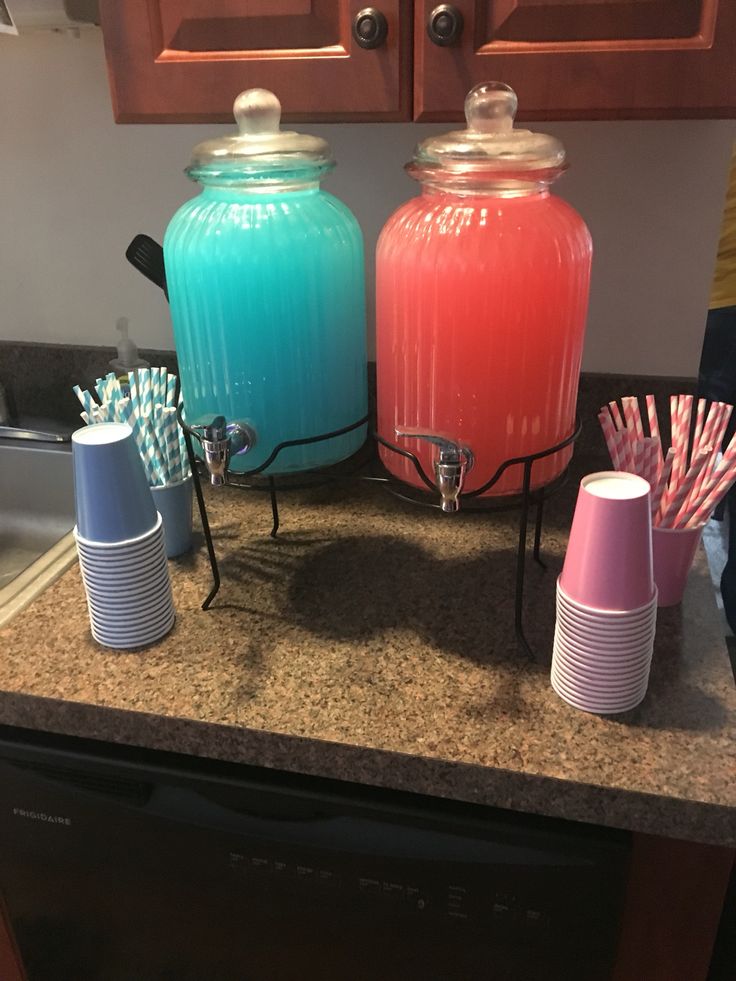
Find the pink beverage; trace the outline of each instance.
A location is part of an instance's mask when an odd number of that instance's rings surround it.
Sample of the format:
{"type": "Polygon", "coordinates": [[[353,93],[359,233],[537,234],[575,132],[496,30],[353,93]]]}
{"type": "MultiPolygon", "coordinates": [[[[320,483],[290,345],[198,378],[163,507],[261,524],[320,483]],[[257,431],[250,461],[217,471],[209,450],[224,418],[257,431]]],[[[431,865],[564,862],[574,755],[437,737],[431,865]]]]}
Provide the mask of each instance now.
{"type": "MultiPolygon", "coordinates": [[[[493,83],[473,89],[465,103],[470,130],[431,139],[420,145],[409,172],[423,182],[422,194],[397,210],[384,227],[377,246],[378,431],[383,438],[417,454],[427,475],[432,477],[437,448],[418,438],[396,437],[396,430],[442,436],[471,449],[476,461],[466,477],[464,492],[474,490],[489,480],[504,460],[545,450],[568,437],[573,431],[589,289],[591,239],[585,224],[572,207],[549,192],[549,184],[564,170],[564,151],[556,139],[512,128],[516,98],[508,87],[493,83]]],[[[531,487],[542,487],[560,474],[570,460],[571,447],[534,463],[531,487]]],[[[411,462],[382,447],[382,461],[395,476],[418,487],[424,487],[411,462]]],[[[520,492],[524,467],[514,464],[486,494],[490,496],[520,492]]]]}

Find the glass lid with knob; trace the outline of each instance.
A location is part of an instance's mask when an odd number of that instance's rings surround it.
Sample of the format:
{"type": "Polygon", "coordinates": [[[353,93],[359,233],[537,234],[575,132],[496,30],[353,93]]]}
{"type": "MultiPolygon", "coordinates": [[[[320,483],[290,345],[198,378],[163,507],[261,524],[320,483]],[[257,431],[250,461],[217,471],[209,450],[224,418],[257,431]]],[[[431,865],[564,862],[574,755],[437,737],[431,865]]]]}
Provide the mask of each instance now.
{"type": "Polygon", "coordinates": [[[296,181],[314,181],[335,167],[329,144],[319,137],[280,128],[281,105],[276,95],[266,89],[254,88],[240,93],[234,101],[233,112],[238,128],[237,132],[201,142],[194,147],[190,164],[185,172],[193,179],[205,183],[215,182],[233,184],[241,182],[263,186],[296,181]]]}
{"type": "Polygon", "coordinates": [[[412,162],[407,165],[407,171],[419,180],[463,186],[514,178],[527,182],[549,183],[566,169],[564,148],[558,140],[550,135],[513,127],[518,104],[517,96],[511,87],[501,82],[487,82],[474,86],[466,96],[464,108],[468,128],[430,137],[417,145],[412,162]]]}

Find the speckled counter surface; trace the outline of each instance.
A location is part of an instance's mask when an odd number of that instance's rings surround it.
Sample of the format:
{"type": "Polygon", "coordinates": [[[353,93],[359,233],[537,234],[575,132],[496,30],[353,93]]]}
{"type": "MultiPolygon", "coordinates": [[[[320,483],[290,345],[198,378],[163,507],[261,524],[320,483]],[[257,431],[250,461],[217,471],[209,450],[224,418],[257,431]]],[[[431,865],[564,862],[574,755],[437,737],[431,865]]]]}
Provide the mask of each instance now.
{"type": "MultiPolygon", "coordinates": [[[[76,566],[0,632],[0,723],[343,779],[704,842],[736,845],[736,691],[703,554],[698,558],[682,608],[660,611],[650,691],[641,707],[625,715],[603,718],[577,711],[558,699],[548,682],[554,615],[554,582],[561,565],[575,491],[575,480],[549,504],[544,541],[547,572],[530,566],[526,596],[527,632],[537,654],[532,662],[517,650],[513,628],[514,515],[446,515],[401,503],[374,485],[322,488],[283,495],[280,539],[269,539],[270,511],[266,497],[229,488],[209,500],[222,563],[223,585],[212,611],[201,612],[209,572],[204,548],[171,565],[178,619],[172,634],[151,648],[129,653],[102,649],[91,639],[79,572],[76,566]]],[[[580,458],[575,467],[582,472],[600,468],[600,461],[580,458]]]]}

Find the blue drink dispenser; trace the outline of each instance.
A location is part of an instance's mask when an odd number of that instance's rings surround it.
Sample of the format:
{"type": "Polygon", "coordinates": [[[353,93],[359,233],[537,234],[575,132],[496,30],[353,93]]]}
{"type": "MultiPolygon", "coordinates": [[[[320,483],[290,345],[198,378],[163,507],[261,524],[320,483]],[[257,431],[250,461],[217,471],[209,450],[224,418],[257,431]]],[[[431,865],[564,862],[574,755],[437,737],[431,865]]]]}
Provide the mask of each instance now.
{"type": "MultiPolygon", "coordinates": [[[[262,465],[281,441],[311,438],[349,426],[367,415],[364,264],[362,235],[356,219],[343,203],[321,189],[319,180],[335,166],[328,144],[318,137],[280,130],[280,102],[267,90],[253,89],[240,94],[233,105],[239,132],[196,145],[187,174],[201,185],[201,192],[181,207],[169,223],[164,242],[165,269],[187,424],[208,426],[216,415],[254,431],[255,443],[245,455],[231,456],[230,469],[242,472],[262,465]]],[[[355,453],[367,436],[364,425],[338,437],[282,450],[264,473],[290,473],[333,464],[355,453]]]]}

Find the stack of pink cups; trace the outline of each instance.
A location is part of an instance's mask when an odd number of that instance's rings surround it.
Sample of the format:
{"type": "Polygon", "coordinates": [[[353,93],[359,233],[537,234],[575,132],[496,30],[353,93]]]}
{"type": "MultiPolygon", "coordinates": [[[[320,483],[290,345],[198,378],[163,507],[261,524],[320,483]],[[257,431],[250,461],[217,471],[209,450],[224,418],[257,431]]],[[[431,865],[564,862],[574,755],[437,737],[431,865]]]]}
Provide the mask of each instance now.
{"type": "Polygon", "coordinates": [[[656,625],[657,594],[653,579],[649,482],[636,475],[622,472],[602,472],[589,475],[581,481],[566,557],[557,585],[557,616],[551,674],[552,687],[561,698],[578,709],[601,714],[612,714],[631,710],[642,701],[647,691],[656,625]]]}

